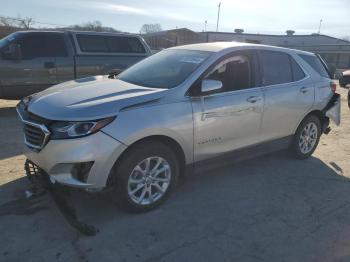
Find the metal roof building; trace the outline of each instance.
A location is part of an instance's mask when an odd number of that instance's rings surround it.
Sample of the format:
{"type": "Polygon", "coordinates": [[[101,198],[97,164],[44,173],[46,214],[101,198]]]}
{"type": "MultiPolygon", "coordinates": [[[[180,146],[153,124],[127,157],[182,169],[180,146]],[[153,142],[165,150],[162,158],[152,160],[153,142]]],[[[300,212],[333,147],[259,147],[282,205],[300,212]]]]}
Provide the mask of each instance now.
{"type": "Polygon", "coordinates": [[[321,34],[299,35],[294,34],[294,31],[288,30],[285,35],[255,34],[244,33],[243,30],[237,29],[233,32],[195,32],[186,28],[185,28],[162,31],[150,34],[143,35],[144,38],[153,49],[161,49],[179,45],[207,42],[226,41],[232,41],[252,43],[278,46],[308,51],[320,54],[334,73],[338,69],[343,69],[350,68],[350,42],[348,41],[321,34]]]}

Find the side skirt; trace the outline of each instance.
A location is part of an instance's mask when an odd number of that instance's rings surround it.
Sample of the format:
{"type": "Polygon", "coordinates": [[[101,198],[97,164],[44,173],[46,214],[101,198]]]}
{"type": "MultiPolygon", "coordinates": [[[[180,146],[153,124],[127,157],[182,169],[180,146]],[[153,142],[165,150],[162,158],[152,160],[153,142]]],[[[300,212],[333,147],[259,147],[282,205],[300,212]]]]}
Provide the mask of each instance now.
{"type": "Polygon", "coordinates": [[[209,159],[200,161],[193,164],[193,166],[188,168],[190,172],[198,173],[199,172],[203,172],[225,166],[228,166],[241,161],[272,153],[278,151],[286,149],[290,146],[293,138],[293,136],[290,136],[267,142],[265,142],[252,146],[247,147],[240,149],[209,159]]]}

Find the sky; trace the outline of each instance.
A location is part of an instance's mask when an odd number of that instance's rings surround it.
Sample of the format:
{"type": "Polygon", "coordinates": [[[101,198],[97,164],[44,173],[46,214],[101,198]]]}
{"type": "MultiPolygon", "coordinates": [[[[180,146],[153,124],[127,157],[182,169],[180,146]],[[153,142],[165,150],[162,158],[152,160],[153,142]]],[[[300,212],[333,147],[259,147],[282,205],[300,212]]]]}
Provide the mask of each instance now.
{"type": "MultiPolygon", "coordinates": [[[[205,21],[207,21],[207,31],[215,31],[219,0],[126,0],[29,0],[0,0],[0,16],[16,17],[20,15],[24,17],[32,17],[35,21],[65,26],[98,20],[102,22],[103,26],[109,26],[122,31],[137,33],[143,24],[152,23],[160,23],[163,30],[186,27],[195,31],[203,31],[205,27],[205,21]]],[[[265,0],[261,1],[257,0],[242,1],[234,0],[222,0],[219,24],[219,31],[232,32],[236,28],[242,28],[247,33],[274,34],[284,34],[287,29],[295,30],[297,34],[309,34],[318,32],[319,23],[322,18],[321,33],[339,38],[350,37],[350,0],[265,0]]],[[[42,24],[34,24],[35,27],[45,26],[42,24]]],[[[52,24],[45,27],[54,27],[52,24]]]]}

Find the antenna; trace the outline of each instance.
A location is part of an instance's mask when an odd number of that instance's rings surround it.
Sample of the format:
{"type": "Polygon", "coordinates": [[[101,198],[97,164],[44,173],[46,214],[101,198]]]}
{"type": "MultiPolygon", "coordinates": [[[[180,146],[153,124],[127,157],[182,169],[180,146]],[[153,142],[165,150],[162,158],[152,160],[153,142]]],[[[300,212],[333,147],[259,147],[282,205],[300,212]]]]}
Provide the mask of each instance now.
{"type": "Polygon", "coordinates": [[[219,21],[220,14],[221,2],[219,2],[218,7],[218,11],[217,20],[216,33],[218,31],[219,21]]]}
{"type": "Polygon", "coordinates": [[[321,30],[322,21],[324,20],[320,19],[318,31],[318,34],[320,34],[321,30]]]}

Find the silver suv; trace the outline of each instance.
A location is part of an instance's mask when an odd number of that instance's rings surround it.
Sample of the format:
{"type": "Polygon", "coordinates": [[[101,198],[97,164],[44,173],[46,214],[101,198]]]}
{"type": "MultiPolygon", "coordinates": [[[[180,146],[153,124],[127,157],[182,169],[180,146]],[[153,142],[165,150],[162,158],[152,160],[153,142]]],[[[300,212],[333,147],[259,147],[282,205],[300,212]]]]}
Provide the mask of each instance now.
{"type": "Polygon", "coordinates": [[[314,152],[322,133],[328,133],[330,118],[339,126],[340,120],[340,102],[323,61],[312,53],[275,47],[231,42],[222,42],[182,46],[164,50],[134,65],[113,79],[103,76],[92,77],[66,82],[22,100],[16,108],[24,126],[27,162],[45,173],[51,182],[93,191],[109,188],[113,199],[126,210],[137,212],[147,211],[161,204],[169,195],[181,175],[185,173],[186,167],[207,168],[208,164],[229,163],[235,159],[288,147],[297,159],[307,158],[314,152]]]}

